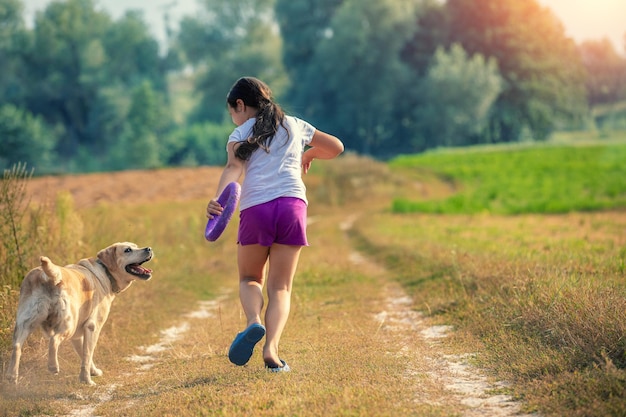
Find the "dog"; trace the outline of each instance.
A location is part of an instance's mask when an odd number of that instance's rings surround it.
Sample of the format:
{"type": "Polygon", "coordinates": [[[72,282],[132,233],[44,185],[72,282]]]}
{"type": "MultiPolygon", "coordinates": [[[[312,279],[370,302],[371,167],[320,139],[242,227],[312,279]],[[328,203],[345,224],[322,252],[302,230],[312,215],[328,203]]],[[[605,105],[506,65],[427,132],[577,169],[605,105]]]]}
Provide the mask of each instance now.
{"type": "Polygon", "coordinates": [[[8,371],[8,379],[17,385],[22,345],[27,338],[39,325],[49,338],[48,369],[55,374],[59,374],[58,349],[60,343],[67,339],[71,340],[74,348],[82,360],[79,378],[80,382],[94,386],[91,376],[102,376],[102,371],[96,367],[93,361],[93,355],[102,328],[108,317],[111,305],[116,295],[126,290],[137,279],[148,281],[152,276],[152,270],[141,265],[153,258],[153,250],[149,247],[140,248],[135,244],[130,242],[114,243],[97,253],[96,257],[82,259],[76,263],[63,267],[56,265],[48,258],[44,256],[39,257],[41,265],[28,272],[21,285],[16,322],[13,337],[13,349],[8,371]]]}

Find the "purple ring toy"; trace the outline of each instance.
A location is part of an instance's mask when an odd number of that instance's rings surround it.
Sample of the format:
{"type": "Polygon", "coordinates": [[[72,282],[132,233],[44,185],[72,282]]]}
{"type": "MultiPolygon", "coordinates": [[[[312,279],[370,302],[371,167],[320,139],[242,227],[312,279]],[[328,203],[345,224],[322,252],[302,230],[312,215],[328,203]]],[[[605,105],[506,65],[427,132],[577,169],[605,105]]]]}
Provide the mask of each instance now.
{"type": "Polygon", "coordinates": [[[221,215],[214,216],[213,219],[208,220],[205,231],[205,238],[210,242],[217,240],[225,229],[232,216],[239,201],[241,188],[238,182],[230,182],[224,189],[218,198],[217,201],[224,209],[221,215]]]}

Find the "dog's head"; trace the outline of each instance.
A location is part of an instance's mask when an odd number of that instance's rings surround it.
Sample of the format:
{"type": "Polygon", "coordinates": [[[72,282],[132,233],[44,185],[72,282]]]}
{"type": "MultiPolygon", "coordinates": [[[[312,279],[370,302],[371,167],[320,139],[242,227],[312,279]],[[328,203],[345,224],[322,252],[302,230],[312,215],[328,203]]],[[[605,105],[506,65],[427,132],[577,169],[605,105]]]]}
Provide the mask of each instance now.
{"type": "Polygon", "coordinates": [[[152,270],[141,266],[146,262],[151,260],[153,256],[153,250],[149,247],[139,248],[135,243],[127,242],[122,242],[113,244],[106,248],[99,251],[97,257],[106,267],[111,274],[117,280],[127,283],[136,279],[149,280],[152,276],[152,270]]]}

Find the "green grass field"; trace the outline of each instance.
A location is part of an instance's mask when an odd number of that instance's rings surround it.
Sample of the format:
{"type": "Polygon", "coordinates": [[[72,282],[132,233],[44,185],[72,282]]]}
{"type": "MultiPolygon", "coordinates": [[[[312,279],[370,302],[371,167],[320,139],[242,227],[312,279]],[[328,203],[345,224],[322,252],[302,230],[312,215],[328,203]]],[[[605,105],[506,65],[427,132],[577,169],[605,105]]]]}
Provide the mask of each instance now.
{"type": "Polygon", "coordinates": [[[454,194],[442,200],[415,201],[409,198],[396,199],[393,203],[393,210],[400,213],[419,212],[448,214],[471,213],[515,214],[532,213],[565,213],[575,211],[589,211],[626,208],[626,142],[572,146],[557,145],[480,148],[474,150],[438,151],[412,156],[398,157],[390,163],[392,168],[404,168],[437,177],[446,182],[455,190],[454,194]]]}

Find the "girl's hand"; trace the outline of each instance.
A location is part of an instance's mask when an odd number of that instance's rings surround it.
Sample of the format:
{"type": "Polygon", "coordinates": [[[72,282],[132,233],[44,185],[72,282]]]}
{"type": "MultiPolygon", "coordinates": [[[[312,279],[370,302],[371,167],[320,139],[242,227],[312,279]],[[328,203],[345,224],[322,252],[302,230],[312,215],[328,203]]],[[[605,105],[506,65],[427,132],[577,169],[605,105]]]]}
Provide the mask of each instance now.
{"type": "Polygon", "coordinates": [[[309,169],[310,169],[312,163],[312,159],[305,158],[303,155],[302,165],[302,169],[303,167],[304,174],[307,174],[309,169]]]}
{"type": "Polygon", "coordinates": [[[217,215],[221,215],[223,211],[223,208],[216,199],[213,199],[208,203],[206,211],[206,216],[208,219],[212,219],[217,215]]]}
{"type": "Polygon", "coordinates": [[[336,157],[344,151],[344,145],[339,139],[322,131],[316,130],[309,144],[309,148],[302,154],[302,165],[305,175],[311,167],[311,164],[314,159],[332,159],[336,157]]]}

